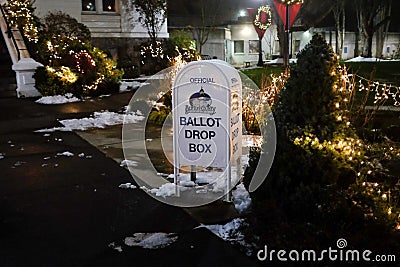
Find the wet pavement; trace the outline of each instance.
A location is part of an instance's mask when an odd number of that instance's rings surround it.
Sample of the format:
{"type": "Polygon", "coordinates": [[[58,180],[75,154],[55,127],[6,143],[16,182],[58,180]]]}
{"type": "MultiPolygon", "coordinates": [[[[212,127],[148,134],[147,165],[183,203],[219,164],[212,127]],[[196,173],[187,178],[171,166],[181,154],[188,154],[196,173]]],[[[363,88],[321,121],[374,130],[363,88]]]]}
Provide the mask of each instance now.
{"type": "Polygon", "coordinates": [[[43,105],[35,103],[33,99],[0,98],[0,105],[0,249],[0,266],[167,266],[252,266],[257,264],[236,247],[222,240],[204,228],[196,228],[201,220],[212,218],[221,222],[233,215],[229,212],[233,206],[222,202],[212,207],[203,207],[192,214],[188,210],[167,205],[155,200],[140,189],[120,189],[119,184],[130,182],[135,184],[129,172],[118,163],[122,160],[120,137],[120,126],[81,132],[62,132],[40,133],[34,131],[41,129],[61,126],[58,120],[63,119],[87,117],[95,111],[107,110],[112,111],[120,111],[129,101],[133,93],[129,92],[80,102],[57,105],[43,105]],[[148,249],[125,246],[123,240],[128,237],[141,232],[154,232],[176,233],[179,240],[164,249],[148,249]],[[121,251],[113,249],[112,243],[121,244],[121,251]],[[228,209],[228,217],[220,216],[228,209]],[[64,152],[70,152],[73,156],[67,156],[64,152]]]}

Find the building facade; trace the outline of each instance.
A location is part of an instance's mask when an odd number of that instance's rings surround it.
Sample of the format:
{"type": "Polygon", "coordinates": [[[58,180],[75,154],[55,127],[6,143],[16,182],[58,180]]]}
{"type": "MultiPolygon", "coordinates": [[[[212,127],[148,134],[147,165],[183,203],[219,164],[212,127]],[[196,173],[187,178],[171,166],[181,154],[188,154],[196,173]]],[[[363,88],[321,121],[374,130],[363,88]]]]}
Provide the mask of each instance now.
{"type": "MultiPolygon", "coordinates": [[[[58,0],[35,0],[34,5],[36,8],[36,13],[39,17],[43,17],[50,12],[54,12],[61,11],[68,14],[87,26],[91,32],[93,38],[148,38],[147,29],[142,24],[138,22],[138,15],[136,11],[132,11],[127,8],[127,0],[70,0],[66,1],[58,0]]],[[[168,38],[167,22],[165,22],[162,26],[158,36],[161,38],[168,38]]]]}
{"type": "MultiPolygon", "coordinates": [[[[130,10],[127,4],[129,0],[70,0],[66,1],[60,0],[35,0],[34,5],[36,9],[35,12],[37,16],[44,17],[50,12],[54,13],[58,11],[62,11],[88,27],[91,33],[92,39],[92,44],[110,53],[114,58],[123,57],[133,57],[125,54],[133,54],[133,48],[149,37],[147,30],[138,20],[139,14],[134,10],[130,10]]],[[[167,19],[159,30],[158,38],[168,38],[167,19]]]]}
{"type": "MultiPolygon", "coordinates": [[[[244,22],[226,26],[230,29],[231,35],[231,39],[225,41],[230,44],[226,51],[227,57],[227,61],[233,65],[241,66],[248,62],[252,65],[256,64],[258,60],[258,36],[251,22],[244,22]]],[[[290,53],[292,58],[296,58],[297,53],[305,47],[311,41],[313,34],[319,34],[324,37],[327,42],[331,45],[334,51],[336,51],[336,45],[335,31],[322,28],[311,28],[306,31],[298,31],[290,33],[290,53]]],[[[280,54],[280,48],[276,25],[272,25],[266,31],[262,40],[262,51],[263,59],[268,60],[277,58],[280,54]]],[[[345,60],[353,58],[361,54],[362,46],[360,41],[356,42],[358,38],[355,32],[346,32],[345,35],[343,48],[341,52],[341,59],[345,60]]],[[[385,39],[382,54],[383,58],[392,58],[399,48],[400,42],[400,33],[389,32],[385,39]]],[[[373,38],[372,51],[374,58],[376,55],[376,38],[373,38]]]]}

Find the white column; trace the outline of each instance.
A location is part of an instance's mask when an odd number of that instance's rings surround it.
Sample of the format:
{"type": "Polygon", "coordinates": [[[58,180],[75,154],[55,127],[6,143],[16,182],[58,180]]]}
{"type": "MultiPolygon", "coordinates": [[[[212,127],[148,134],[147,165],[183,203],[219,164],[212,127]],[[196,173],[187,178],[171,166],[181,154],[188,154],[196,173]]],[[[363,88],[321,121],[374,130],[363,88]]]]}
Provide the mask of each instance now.
{"type": "Polygon", "coordinates": [[[16,73],[17,87],[16,91],[17,91],[17,98],[30,97],[36,97],[41,96],[40,92],[35,88],[35,81],[33,77],[34,71],[35,73],[36,68],[43,65],[37,62],[31,58],[21,58],[17,63],[13,64],[12,68],[16,73]]]}

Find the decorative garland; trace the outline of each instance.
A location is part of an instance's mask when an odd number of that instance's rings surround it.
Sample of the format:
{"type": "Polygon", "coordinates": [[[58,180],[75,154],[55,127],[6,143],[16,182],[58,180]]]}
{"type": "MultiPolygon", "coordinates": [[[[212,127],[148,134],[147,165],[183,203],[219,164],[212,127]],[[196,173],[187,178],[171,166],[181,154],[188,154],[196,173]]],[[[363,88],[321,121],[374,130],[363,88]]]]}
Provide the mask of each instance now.
{"type": "Polygon", "coordinates": [[[8,1],[4,6],[6,11],[6,15],[11,25],[20,28],[27,39],[36,43],[38,42],[38,32],[37,23],[35,20],[34,12],[35,8],[33,6],[32,1],[28,0],[17,0],[13,1],[8,1]]]}
{"type": "Polygon", "coordinates": [[[302,4],[303,2],[303,0],[279,0],[282,4],[289,5],[289,6],[297,4],[302,4]]]}
{"type": "Polygon", "coordinates": [[[262,30],[266,30],[271,24],[271,18],[272,16],[270,7],[267,4],[266,6],[262,6],[258,8],[258,12],[256,16],[254,21],[254,25],[258,27],[258,28],[262,30]],[[261,20],[261,13],[264,12],[266,13],[267,20],[264,24],[261,20]]]}

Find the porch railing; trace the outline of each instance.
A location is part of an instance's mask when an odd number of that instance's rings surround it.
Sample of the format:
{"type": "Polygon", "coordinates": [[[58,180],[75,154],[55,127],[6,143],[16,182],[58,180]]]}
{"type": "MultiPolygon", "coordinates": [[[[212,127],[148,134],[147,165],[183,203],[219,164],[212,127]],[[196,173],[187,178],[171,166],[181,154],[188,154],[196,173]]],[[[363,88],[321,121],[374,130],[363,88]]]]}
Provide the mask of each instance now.
{"type": "MultiPolygon", "coordinates": [[[[11,39],[16,51],[18,60],[22,59],[21,58],[21,51],[24,50],[28,51],[28,49],[27,49],[24,44],[24,48],[21,48],[18,44],[16,37],[15,39],[14,32],[19,31],[18,29],[12,29],[9,22],[8,21],[5,10],[3,5],[0,5],[0,10],[5,22],[6,26],[7,32],[6,31],[8,38],[10,38],[11,39]]],[[[24,43],[24,41],[23,39],[19,39],[17,40],[21,42],[24,43]]]]}

